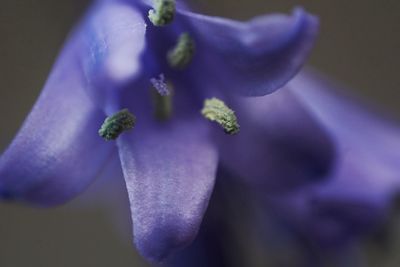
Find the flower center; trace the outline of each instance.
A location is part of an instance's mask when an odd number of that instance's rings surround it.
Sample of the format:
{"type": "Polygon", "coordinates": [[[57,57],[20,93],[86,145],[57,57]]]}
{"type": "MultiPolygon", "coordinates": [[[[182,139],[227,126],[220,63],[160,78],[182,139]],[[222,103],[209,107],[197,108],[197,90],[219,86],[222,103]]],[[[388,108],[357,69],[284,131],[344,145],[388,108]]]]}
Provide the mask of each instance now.
{"type": "MultiPolygon", "coordinates": [[[[208,120],[218,123],[228,135],[233,135],[239,132],[240,128],[234,111],[227,106],[223,101],[217,98],[205,99],[203,110],[202,108],[201,113],[208,120]]],[[[171,117],[173,109],[172,94],[172,84],[166,83],[164,74],[160,74],[158,77],[150,79],[154,110],[154,115],[157,120],[162,121],[168,120],[171,117]]],[[[98,132],[101,137],[108,141],[117,139],[120,134],[134,127],[137,118],[125,108],[111,116],[106,118],[98,132]]],[[[195,45],[194,41],[188,33],[181,33],[175,45],[166,55],[168,63],[171,68],[182,70],[188,66],[192,60],[195,50],[195,45]]],[[[156,26],[165,26],[173,21],[175,14],[175,0],[154,0],[155,4],[154,9],[149,11],[149,20],[156,26]]]]}
{"type": "Polygon", "coordinates": [[[240,127],[237,121],[236,115],[235,115],[233,110],[228,107],[224,102],[219,99],[214,97],[215,98],[207,99],[205,100],[203,109],[201,111],[202,115],[207,119],[211,121],[216,122],[224,129],[225,133],[232,135],[238,133],[240,129],[240,127]]]}
{"type": "Polygon", "coordinates": [[[164,26],[172,22],[174,18],[175,14],[175,0],[154,0],[154,8],[149,11],[148,17],[151,22],[156,26],[164,26]]]}
{"type": "Polygon", "coordinates": [[[101,137],[108,141],[113,140],[115,140],[121,133],[125,131],[133,128],[135,124],[136,118],[133,114],[128,111],[128,109],[124,109],[108,117],[107,117],[98,132],[101,137]]]}

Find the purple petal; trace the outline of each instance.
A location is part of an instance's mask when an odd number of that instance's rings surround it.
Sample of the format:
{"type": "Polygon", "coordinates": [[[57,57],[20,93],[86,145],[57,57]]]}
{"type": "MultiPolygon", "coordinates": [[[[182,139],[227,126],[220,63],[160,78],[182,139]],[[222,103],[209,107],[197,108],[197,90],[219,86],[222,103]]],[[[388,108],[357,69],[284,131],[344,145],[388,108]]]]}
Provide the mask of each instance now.
{"type": "Polygon", "coordinates": [[[278,92],[264,97],[252,98],[234,97],[228,105],[234,109],[242,129],[237,135],[228,137],[221,134],[218,139],[220,144],[221,158],[222,163],[233,173],[243,178],[254,186],[261,187],[264,192],[287,190],[308,183],[320,180],[330,169],[334,153],[330,138],[323,128],[288,89],[284,88],[278,92]]]}
{"type": "Polygon", "coordinates": [[[338,151],[336,166],[333,179],[325,186],[320,189],[324,196],[336,195],[342,198],[363,199],[370,201],[384,203],[387,198],[399,189],[400,177],[398,170],[400,159],[400,128],[396,126],[385,118],[369,113],[368,110],[335,92],[339,88],[327,79],[315,74],[302,75],[291,84],[296,94],[306,103],[316,116],[327,129],[332,136],[338,151]]]}
{"type": "Polygon", "coordinates": [[[134,132],[122,136],[118,141],[121,159],[129,195],[133,222],[134,239],[137,247],[143,256],[153,261],[160,261],[166,257],[172,252],[189,244],[196,235],[211,194],[214,183],[217,164],[217,151],[208,139],[207,124],[201,120],[193,119],[184,121],[163,123],[138,124],[134,132]]]}
{"type": "Polygon", "coordinates": [[[296,9],[291,16],[277,14],[259,17],[245,23],[222,18],[205,16],[181,10],[182,20],[190,23],[196,42],[196,54],[191,64],[198,66],[193,71],[195,75],[200,76],[204,79],[210,79],[217,82],[224,81],[221,87],[228,92],[233,92],[248,96],[260,96],[271,93],[283,86],[298,72],[305,62],[313,46],[318,30],[318,20],[301,9],[296,9]]]}
{"type": "Polygon", "coordinates": [[[301,75],[289,84],[294,92],[308,107],[315,115],[329,132],[337,149],[336,161],[324,184],[302,191],[291,197],[278,200],[280,204],[280,209],[290,221],[310,238],[327,245],[335,245],[353,238],[361,234],[372,230],[385,220],[392,199],[399,190],[400,182],[399,168],[400,150],[400,129],[385,119],[369,113],[367,109],[356,104],[343,94],[339,93],[337,88],[341,88],[322,76],[312,73],[307,73],[301,75]]]}
{"type": "Polygon", "coordinates": [[[75,58],[71,57],[68,46],[55,66],[49,79],[42,93],[18,134],[0,159],[0,195],[4,198],[11,198],[30,202],[41,205],[51,205],[63,203],[76,195],[88,186],[105,160],[109,157],[111,149],[96,133],[104,118],[104,114],[97,109],[84,92],[85,80],[75,58]]]}
{"type": "Polygon", "coordinates": [[[145,37],[146,25],[140,12],[131,4],[121,1],[101,1],[92,8],[86,18],[78,29],[75,42],[79,44],[78,53],[87,81],[87,89],[91,97],[109,113],[116,111],[119,99],[116,99],[120,89],[136,78],[141,74],[141,57],[145,47],[145,37]]]}
{"type": "Polygon", "coordinates": [[[115,107],[113,96],[119,85],[135,77],[139,71],[139,58],[144,46],[144,35],[145,25],[140,14],[133,6],[117,1],[99,1],[91,10],[81,25],[79,25],[64,49],[39,99],[18,135],[0,160],[0,194],[4,198],[11,198],[28,201],[42,205],[51,205],[63,203],[82,191],[92,180],[110,153],[111,144],[107,144],[98,136],[97,132],[105,117],[100,108],[108,112],[115,107]]]}

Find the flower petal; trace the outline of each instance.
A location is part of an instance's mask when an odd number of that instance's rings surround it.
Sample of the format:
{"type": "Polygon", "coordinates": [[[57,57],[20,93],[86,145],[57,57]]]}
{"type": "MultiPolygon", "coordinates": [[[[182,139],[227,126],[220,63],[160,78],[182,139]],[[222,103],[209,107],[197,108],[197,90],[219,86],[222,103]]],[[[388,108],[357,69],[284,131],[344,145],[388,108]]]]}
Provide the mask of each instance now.
{"type": "Polygon", "coordinates": [[[88,16],[77,28],[64,49],[39,99],[18,135],[0,160],[0,195],[4,198],[12,198],[28,201],[42,205],[50,205],[63,203],[82,191],[91,181],[110,153],[111,145],[106,143],[98,136],[97,132],[105,117],[100,108],[108,112],[115,106],[114,93],[120,84],[136,77],[139,71],[139,57],[143,49],[145,24],[141,15],[133,6],[119,1],[99,1],[89,12],[88,16]]]}
{"type": "Polygon", "coordinates": [[[335,177],[326,188],[326,193],[330,192],[344,196],[367,198],[372,201],[384,199],[399,189],[400,177],[398,170],[400,155],[400,127],[396,126],[386,118],[374,115],[365,108],[340,95],[337,88],[341,88],[320,75],[308,73],[297,78],[291,86],[295,92],[304,102],[331,134],[338,151],[338,159],[336,165],[335,177]],[[346,188],[341,188],[346,184],[346,188]]]}
{"type": "Polygon", "coordinates": [[[123,1],[99,1],[99,3],[92,8],[86,18],[78,29],[75,42],[79,43],[80,47],[78,52],[87,81],[87,89],[91,97],[95,99],[100,106],[104,107],[108,113],[115,112],[118,90],[141,74],[141,57],[145,47],[145,37],[146,25],[140,11],[134,6],[123,1]]]}
{"type": "Polygon", "coordinates": [[[217,157],[216,148],[208,141],[207,126],[202,120],[193,119],[185,121],[171,122],[167,124],[155,123],[137,125],[135,131],[130,134],[123,135],[118,141],[121,159],[129,195],[131,207],[135,243],[142,255],[153,261],[159,261],[165,258],[173,251],[189,244],[194,238],[197,232],[208,203],[213,187],[216,173],[217,157]]]}
{"type": "Polygon", "coordinates": [[[193,29],[196,42],[196,54],[193,60],[193,65],[198,65],[194,75],[217,81],[227,81],[224,89],[228,92],[233,92],[248,96],[260,96],[271,93],[283,86],[298,72],[307,59],[316,38],[318,29],[318,20],[299,8],[294,11],[292,17],[278,14],[259,17],[245,23],[222,18],[205,16],[185,11],[180,11],[183,20],[188,21],[193,29]]]}
{"type": "Polygon", "coordinates": [[[241,128],[237,135],[227,137],[220,134],[218,138],[220,146],[221,160],[222,164],[235,174],[244,178],[246,182],[261,188],[264,192],[283,191],[289,190],[295,187],[320,180],[330,169],[334,154],[334,150],[329,136],[324,129],[304,107],[293,94],[285,88],[278,92],[264,97],[252,98],[246,98],[240,97],[232,98],[228,104],[236,112],[241,128]]]}
{"type": "Polygon", "coordinates": [[[73,197],[87,187],[96,174],[100,167],[109,156],[111,149],[110,145],[105,144],[96,132],[104,119],[103,113],[98,110],[84,92],[85,80],[75,58],[71,57],[71,51],[67,48],[55,66],[45,87],[33,109],[26,120],[23,126],[9,147],[0,158],[0,197],[26,201],[41,205],[51,205],[63,203],[73,197]]]}
{"type": "Polygon", "coordinates": [[[298,192],[295,196],[279,199],[280,206],[279,210],[309,238],[322,244],[330,246],[340,244],[374,229],[385,220],[390,206],[391,201],[400,188],[399,162],[400,154],[400,128],[395,126],[388,120],[369,113],[366,109],[340,94],[337,89],[342,87],[315,73],[306,73],[301,75],[289,84],[293,91],[315,115],[332,136],[332,141],[337,148],[337,158],[332,170],[323,184],[298,192]]]}

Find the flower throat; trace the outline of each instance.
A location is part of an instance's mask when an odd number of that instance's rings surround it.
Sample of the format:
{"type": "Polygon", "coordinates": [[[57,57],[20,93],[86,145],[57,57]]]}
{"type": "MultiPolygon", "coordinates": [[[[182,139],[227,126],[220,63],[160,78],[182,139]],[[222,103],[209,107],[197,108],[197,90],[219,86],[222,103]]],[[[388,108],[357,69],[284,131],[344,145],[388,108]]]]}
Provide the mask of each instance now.
{"type": "MultiPolygon", "coordinates": [[[[164,74],[160,74],[158,78],[154,78],[150,79],[150,87],[153,100],[154,112],[154,117],[159,121],[166,121],[171,119],[173,111],[173,103],[172,82],[166,82],[164,74]]],[[[225,133],[230,135],[237,134],[240,128],[233,110],[231,109],[220,99],[214,97],[210,99],[205,99],[203,108],[200,113],[208,120],[219,124],[223,129],[225,133]]],[[[195,53],[195,43],[189,33],[185,32],[180,34],[174,47],[169,50],[166,55],[166,60],[172,69],[183,70],[189,66],[195,53]]],[[[107,141],[116,139],[125,131],[132,129],[136,123],[136,118],[129,110],[125,108],[106,118],[99,131],[99,135],[107,141]]],[[[163,27],[173,22],[176,11],[176,4],[174,0],[154,0],[154,7],[149,12],[148,17],[151,23],[157,27],[163,27]]]]}

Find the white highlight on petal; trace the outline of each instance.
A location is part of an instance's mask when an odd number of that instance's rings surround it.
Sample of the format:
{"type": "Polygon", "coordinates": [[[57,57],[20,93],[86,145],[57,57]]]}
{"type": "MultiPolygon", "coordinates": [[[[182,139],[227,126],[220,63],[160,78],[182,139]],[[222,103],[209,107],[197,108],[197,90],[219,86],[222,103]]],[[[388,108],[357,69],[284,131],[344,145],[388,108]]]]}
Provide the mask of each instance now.
{"type": "Polygon", "coordinates": [[[130,78],[133,78],[138,71],[141,63],[138,59],[145,46],[145,38],[143,38],[147,25],[144,23],[129,24],[133,17],[141,16],[135,9],[128,9],[122,6],[113,6],[114,10],[106,11],[118,14],[118,16],[105,16],[111,21],[105,24],[106,27],[111,27],[105,29],[107,34],[105,41],[109,55],[105,63],[106,72],[108,73],[109,77],[116,81],[120,81],[122,82],[130,78]]]}
{"type": "Polygon", "coordinates": [[[103,7],[100,7],[91,23],[95,37],[93,46],[95,52],[94,61],[94,65],[98,64],[102,65],[102,72],[110,79],[116,82],[123,82],[136,76],[140,67],[140,56],[145,47],[145,34],[147,25],[144,22],[143,17],[140,12],[130,5],[125,3],[105,3],[103,7]]]}

